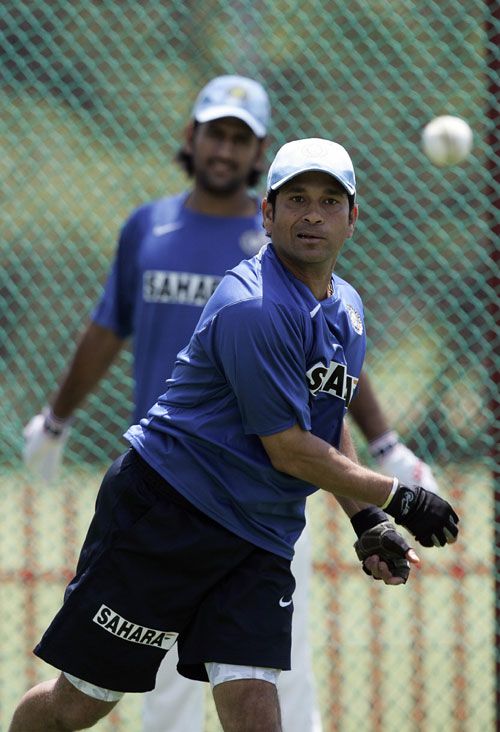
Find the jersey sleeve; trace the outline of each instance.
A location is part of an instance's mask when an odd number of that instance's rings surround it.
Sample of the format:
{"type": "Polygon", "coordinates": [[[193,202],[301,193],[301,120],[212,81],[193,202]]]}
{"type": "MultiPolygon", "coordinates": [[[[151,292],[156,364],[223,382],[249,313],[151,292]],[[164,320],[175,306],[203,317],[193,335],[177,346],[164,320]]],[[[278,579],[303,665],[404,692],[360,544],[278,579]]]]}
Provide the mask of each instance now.
{"type": "Polygon", "coordinates": [[[277,306],[265,307],[260,299],[243,302],[227,307],[218,313],[215,326],[212,346],[216,363],[230,385],[235,396],[241,416],[245,433],[263,436],[278,433],[298,423],[303,430],[311,429],[309,397],[305,375],[304,341],[300,323],[282,308],[277,306]]]}
{"type": "Polygon", "coordinates": [[[144,227],[144,221],[147,215],[147,207],[142,207],[131,215],[124,225],[120,233],[116,253],[100,300],[90,318],[97,324],[110,329],[120,338],[127,338],[133,331],[133,311],[138,286],[139,288],[137,259],[141,233],[144,227]]]}

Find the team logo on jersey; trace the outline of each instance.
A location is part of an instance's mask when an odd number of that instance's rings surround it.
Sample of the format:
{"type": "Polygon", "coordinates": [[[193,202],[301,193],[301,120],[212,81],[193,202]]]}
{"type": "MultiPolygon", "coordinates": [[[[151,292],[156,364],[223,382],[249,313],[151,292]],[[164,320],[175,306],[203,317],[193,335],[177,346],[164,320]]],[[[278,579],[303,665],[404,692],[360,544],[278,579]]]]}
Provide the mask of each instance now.
{"type": "Polygon", "coordinates": [[[239,245],[243,252],[249,257],[251,257],[258,253],[262,247],[264,245],[269,241],[264,231],[247,230],[240,236],[239,245]]]}
{"type": "Polygon", "coordinates": [[[315,397],[319,392],[323,392],[344,400],[347,408],[351,400],[354,391],[359,379],[348,374],[346,365],[332,360],[327,368],[321,361],[317,363],[306,372],[310,393],[315,397]]]}
{"type": "Polygon", "coordinates": [[[361,317],[357,310],[352,306],[350,304],[346,304],[346,308],[352,325],[354,329],[357,334],[362,335],[363,333],[363,322],[361,317]]]}
{"type": "Polygon", "coordinates": [[[190,305],[203,307],[215,290],[221,279],[221,276],[180,272],[153,270],[148,270],[143,273],[143,298],[145,302],[190,305]]]}
{"type": "Polygon", "coordinates": [[[94,617],[93,621],[107,631],[120,639],[149,646],[154,646],[168,651],[174,644],[179,633],[173,632],[169,632],[153,629],[128,621],[103,603],[94,617]]]}

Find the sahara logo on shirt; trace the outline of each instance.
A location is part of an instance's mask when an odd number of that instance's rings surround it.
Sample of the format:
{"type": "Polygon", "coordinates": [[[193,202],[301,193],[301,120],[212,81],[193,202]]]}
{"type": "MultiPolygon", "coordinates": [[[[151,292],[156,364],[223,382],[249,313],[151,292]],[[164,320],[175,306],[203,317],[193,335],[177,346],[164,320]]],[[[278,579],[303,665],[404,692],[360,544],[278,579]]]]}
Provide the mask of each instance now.
{"type": "Polygon", "coordinates": [[[355,388],[359,379],[348,374],[346,365],[332,360],[327,368],[321,361],[317,363],[306,372],[310,392],[314,397],[320,392],[326,393],[338,398],[345,400],[347,409],[351,400],[355,388]]]}
{"type": "Polygon", "coordinates": [[[198,274],[186,272],[180,272],[156,270],[146,270],[143,275],[143,298],[145,302],[204,306],[219,284],[221,277],[216,275],[198,274]]]}
{"type": "Polygon", "coordinates": [[[92,621],[99,625],[105,630],[119,638],[128,641],[169,650],[174,644],[179,633],[173,632],[169,632],[152,629],[126,620],[116,612],[106,605],[102,604],[92,621]]]}

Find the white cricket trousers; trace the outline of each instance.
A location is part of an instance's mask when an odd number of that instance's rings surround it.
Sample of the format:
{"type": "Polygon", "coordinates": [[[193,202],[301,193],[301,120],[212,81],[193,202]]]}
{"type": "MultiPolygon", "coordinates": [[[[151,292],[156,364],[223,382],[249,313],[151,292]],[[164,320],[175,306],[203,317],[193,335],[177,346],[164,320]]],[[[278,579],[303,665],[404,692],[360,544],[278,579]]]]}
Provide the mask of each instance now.
{"type": "MultiPolygon", "coordinates": [[[[292,671],[281,672],[278,684],[284,732],[322,732],[319,710],[317,705],[312,667],[312,657],[309,639],[308,606],[311,569],[311,547],[307,525],[296,545],[292,568],[296,583],[292,632],[292,671]]],[[[160,666],[153,691],[144,694],[143,715],[143,732],[204,732],[205,711],[204,706],[205,684],[187,679],[176,672],[177,652],[175,647],[168,653],[160,666]]]]}

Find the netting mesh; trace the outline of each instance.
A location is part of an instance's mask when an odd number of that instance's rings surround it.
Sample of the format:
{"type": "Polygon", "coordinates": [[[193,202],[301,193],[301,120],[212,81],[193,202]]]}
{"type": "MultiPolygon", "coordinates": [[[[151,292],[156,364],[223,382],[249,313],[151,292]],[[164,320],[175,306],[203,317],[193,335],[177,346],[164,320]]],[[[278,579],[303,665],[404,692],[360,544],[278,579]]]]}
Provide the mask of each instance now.
{"type": "MultiPolygon", "coordinates": [[[[28,684],[47,673],[29,657],[30,645],[57,606],[105,465],[124,447],[120,436],[130,415],[115,405],[131,395],[130,354],[125,351],[81,410],[66,453],[66,472],[59,490],[48,492],[28,482],[21,465],[22,427],[48,400],[73,351],[106,276],[120,225],[131,210],[144,201],[180,191],[189,183],[173,162],[197,92],[214,75],[237,72],[260,80],[269,92],[273,111],[268,160],[283,142],[303,135],[335,138],[351,151],[358,177],[360,216],[354,239],[344,248],[337,270],[357,287],[364,299],[369,343],[368,365],[385,409],[406,443],[432,464],[446,496],[458,502],[463,518],[462,543],[437,557],[425,552],[425,568],[410,588],[396,593],[368,585],[353,562],[350,533],[317,501],[313,514],[316,566],[312,626],[317,676],[325,730],[494,730],[495,720],[495,518],[498,505],[494,503],[496,370],[495,365],[495,252],[499,228],[498,67],[499,6],[482,2],[385,0],[337,5],[317,0],[298,6],[290,0],[151,3],[38,0],[4,3],[0,10],[0,55],[3,228],[0,294],[2,392],[0,430],[3,527],[0,536],[1,615],[0,726],[5,727],[15,699],[28,684]],[[464,164],[437,169],[421,153],[420,136],[424,124],[439,113],[464,117],[474,131],[473,153],[464,164]]],[[[114,718],[95,729],[138,730],[138,700],[122,702],[114,718]]],[[[369,459],[359,439],[361,457],[369,459]]]]}

